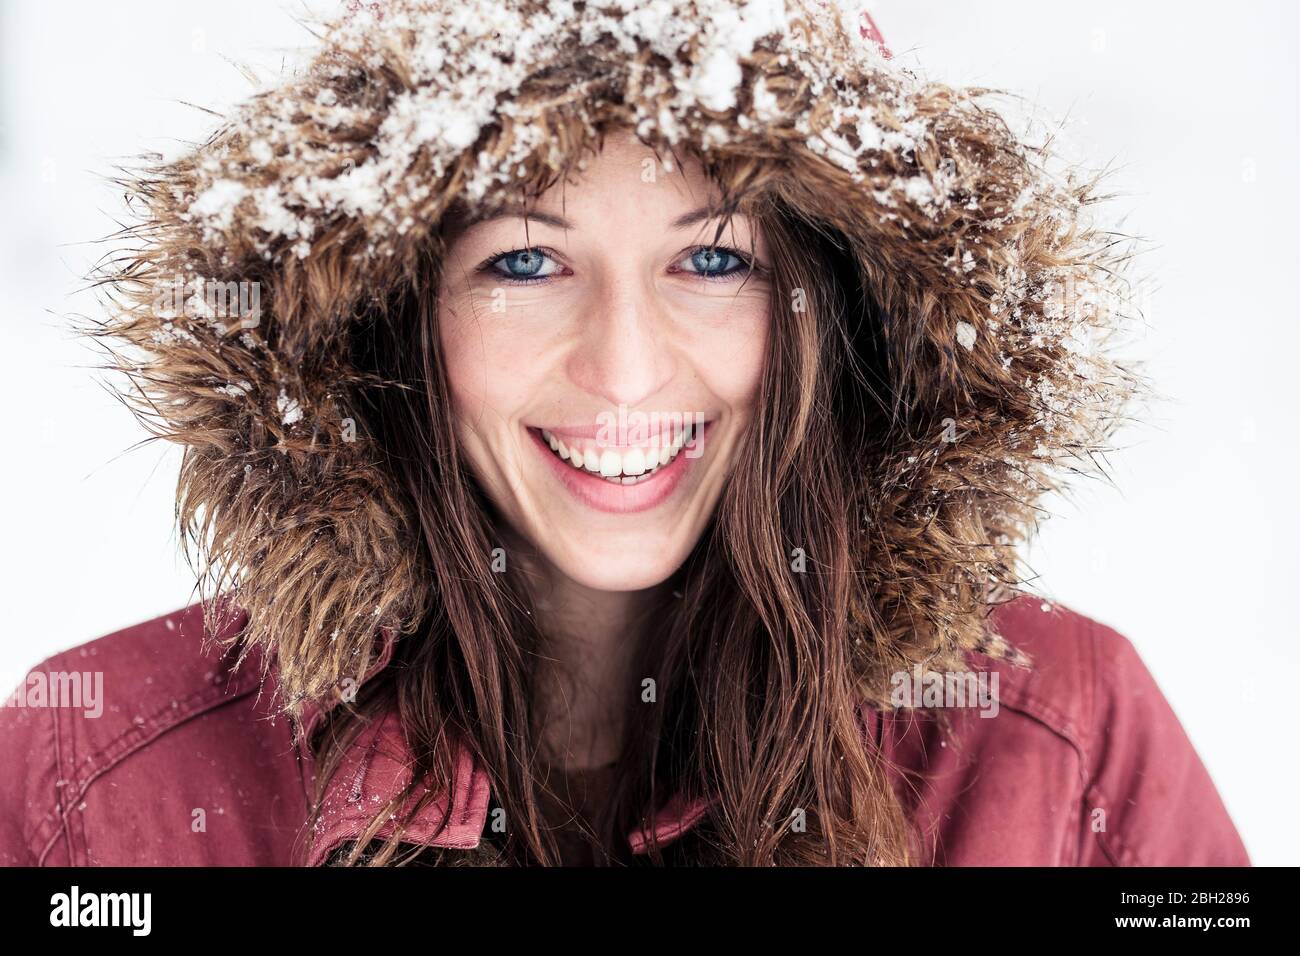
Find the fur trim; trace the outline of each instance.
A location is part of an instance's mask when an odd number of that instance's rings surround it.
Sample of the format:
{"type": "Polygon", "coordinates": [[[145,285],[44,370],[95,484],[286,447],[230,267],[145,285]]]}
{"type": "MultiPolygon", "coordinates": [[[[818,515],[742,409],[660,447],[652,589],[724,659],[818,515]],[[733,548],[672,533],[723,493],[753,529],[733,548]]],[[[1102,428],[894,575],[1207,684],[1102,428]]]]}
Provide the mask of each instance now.
{"type": "Polygon", "coordinates": [[[363,311],[418,275],[436,224],[454,198],[492,204],[517,185],[543,183],[573,165],[608,123],[624,123],[667,152],[687,146],[709,161],[757,159],[779,168],[785,200],[843,233],[881,310],[897,415],[874,460],[864,463],[863,574],[854,612],[874,637],[862,651],[866,690],[885,689],[884,674],[914,661],[953,660],[965,650],[1011,655],[984,624],[988,607],[1016,588],[1015,546],[1032,530],[1037,499],[1071,473],[1091,470],[1136,383],[1102,348],[1118,324],[1126,296],[1115,242],[1087,221],[1096,183],[1053,169],[1047,150],[1020,141],[979,92],[918,79],[862,40],[853,10],[812,0],[553,2],[481,0],[453,3],[410,1],[363,4],[328,29],[310,67],[250,100],[204,144],[178,160],[152,165],[125,180],[138,220],[135,241],[106,276],[113,316],[96,330],[132,383],[131,400],[154,434],[185,445],[177,508],[208,586],[231,591],[249,615],[248,641],[278,651],[289,710],[365,668],[377,624],[408,633],[431,606],[412,513],[349,410],[360,390],[378,386],[352,364],[345,343],[363,311]],[[203,290],[259,283],[259,309],[223,316],[203,290]],[[180,281],[186,292],[160,309],[159,289],[180,281]]]}

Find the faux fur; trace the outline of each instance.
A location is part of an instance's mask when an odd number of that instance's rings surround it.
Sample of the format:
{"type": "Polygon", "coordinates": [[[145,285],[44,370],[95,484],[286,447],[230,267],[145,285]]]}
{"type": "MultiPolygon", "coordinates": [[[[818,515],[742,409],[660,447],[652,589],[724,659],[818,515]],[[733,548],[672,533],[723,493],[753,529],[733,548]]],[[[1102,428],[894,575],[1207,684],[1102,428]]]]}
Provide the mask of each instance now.
{"type": "Polygon", "coordinates": [[[664,0],[599,4],[471,0],[359,4],[325,32],[311,65],[249,100],[205,143],[178,160],[153,164],[124,180],[137,218],[130,244],[108,269],[111,318],[92,330],[110,349],[136,410],[156,435],[185,445],[177,512],[208,590],[230,594],[249,614],[247,640],[275,652],[289,712],[366,668],[380,623],[408,634],[435,599],[420,563],[415,519],[355,413],[357,395],[380,385],[354,366],[349,345],[378,306],[429,268],[430,234],[455,198],[487,204],[572,167],[604,126],[625,123],[668,154],[690,150],[717,164],[760,161],[780,170],[785,200],[844,236],[882,316],[895,416],[871,460],[861,462],[863,564],[853,612],[864,631],[862,674],[867,697],[886,697],[885,675],[905,661],[952,661],[969,648],[1009,655],[985,624],[988,608],[1017,587],[1016,547],[1033,528],[1038,498],[1068,475],[1092,469],[1136,383],[1104,348],[1125,311],[1121,247],[1087,220],[1096,182],[1057,168],[1044,149],[1018,139],[980,91],[953,89],[904,72],[862,36],[855,11],[835,4],[664,0]],[[230,317],[189,296],[185,308],[159,308],[159,288],[180,276],[195,291],[220,283],[259,282],[260,316],[230,317]]]}

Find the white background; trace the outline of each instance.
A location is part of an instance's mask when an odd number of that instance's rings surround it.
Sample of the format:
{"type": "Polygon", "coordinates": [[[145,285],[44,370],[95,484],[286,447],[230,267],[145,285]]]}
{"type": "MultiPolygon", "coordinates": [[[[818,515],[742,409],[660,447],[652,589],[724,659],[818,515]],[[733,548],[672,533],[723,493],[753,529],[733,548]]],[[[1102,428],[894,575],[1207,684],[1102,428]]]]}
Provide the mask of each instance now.
{"type": "MultiPolygon", "coordinates": [[[[1140,270],[1151,277],[1144,299],[1147,323],[1137,343],[1165,400],[1148,413],[1149,425],[1122,436],[1126,448],[1110,461],[1117,487],[1091,486],[1062,502],[1031,555],[1042,592],[1121,630],[1136,644],[1197,746],[1258,864],[1300,863],[1300,839],[1293,809],[1298,788],[1291,679],[1297,672],[1297,595],[1300,521],[1294,501],[1297,320],[1300,17],[1292,3],[1114,2],[1065,3],[880,0],[872,9],[894,52],[936,78],[1013,90],[1068,122],[1063,133],[1075,153],[1115,168],[1125,229],[1153,241],[1140,270]]],[[[6,622],[0,649],[0,684],[8,691],[40,658],[190,602],[192,581],[176,554],[171,502],[178,454],[154,444],[122,454],[144,435],[87,368],[96,357],[70,335],[60,316],[96,307],[78,288],[120,208],[115,191],[98,177],[143,149],[172,154],[207,131],[213,119],[184,103],[220,110],[248,94],[251,86],[230,61],[253,65],[269,78],[309,37],[295,19],[305,7],[254,0],[6,1],[0,7],[0,358],[5,437],[0,489],[6,509],[0,567],[6,622]]]]}

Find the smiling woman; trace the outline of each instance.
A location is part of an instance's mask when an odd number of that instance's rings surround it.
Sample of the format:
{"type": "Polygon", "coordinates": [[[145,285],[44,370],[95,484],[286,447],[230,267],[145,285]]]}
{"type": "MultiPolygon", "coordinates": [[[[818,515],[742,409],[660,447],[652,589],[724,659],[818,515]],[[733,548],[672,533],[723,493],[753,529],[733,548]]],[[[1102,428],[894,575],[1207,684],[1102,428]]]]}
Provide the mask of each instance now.
{"type": "Polygon", "coordinates": [[[1017,549],[1033,527],[1041,494],[1090,469],[1139,382],[1104,349],[1126,316],[1121,251],[1086,215],[1095,188],[1018,139],[974,91],[955,90],[896,69],[854,11],[821,2],[540,3],[524,0],[360,4],[330,29],[311,68],[254,99],[202,148],[131,181],[139,241],[109,266],[110,318],[92,329],[129,381],[128,395],[153,433],[185,445],[177,506],[208,600],[82,648],[103,662],[110,699],[101,722],[0,713],[0,760],[30,769],[0,792],[0,858],[15,862],[856,865],[1242,863],[1246,855],[1194,750],[1127,640],[1104,626],[1025,594],[1017,549]],[[154,287],[177,276],[260,284],[258,323],[157,309],[154,287]],[[923,686],[966,693],[893,694],[923,686]]]}

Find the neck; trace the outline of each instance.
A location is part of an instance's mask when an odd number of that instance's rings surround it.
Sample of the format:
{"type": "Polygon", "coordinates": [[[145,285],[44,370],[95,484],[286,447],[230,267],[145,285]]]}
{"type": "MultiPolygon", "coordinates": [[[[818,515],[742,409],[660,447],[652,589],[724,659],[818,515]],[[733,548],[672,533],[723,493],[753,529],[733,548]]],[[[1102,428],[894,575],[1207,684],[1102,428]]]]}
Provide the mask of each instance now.
{"type": "Polygon", "coordinates": [[[572,770],[601,767],[617,759],[622,749],[626,713],[641,678],[632,672],[647,623],[660,597],[661,588],[638,591],[599,591],[580,585],[537,557],[533,563],[535,613],[544,638],[538,662],[535,705],[541,722],[543,755],[549,763],[572,770]]]}

